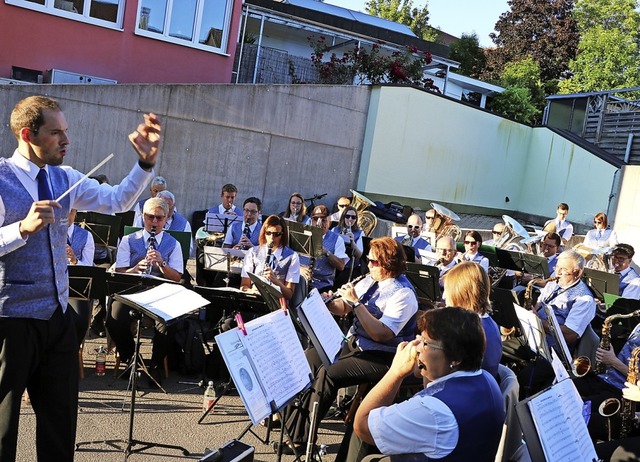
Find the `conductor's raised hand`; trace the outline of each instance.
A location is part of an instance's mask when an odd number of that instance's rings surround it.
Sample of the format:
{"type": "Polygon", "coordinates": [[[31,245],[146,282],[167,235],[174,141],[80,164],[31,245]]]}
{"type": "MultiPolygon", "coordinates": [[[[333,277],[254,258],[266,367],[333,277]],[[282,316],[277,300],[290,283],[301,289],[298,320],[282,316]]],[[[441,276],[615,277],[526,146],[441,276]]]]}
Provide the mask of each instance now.
{"type": "Polygon", "coordinates": [[[23,239],[39,231],[46,226],[55,222],[55,214],[54,209],[56,208],[60,209],[61,205],[52,200],[46,200],[42,201],[38,201],[33,203],[26,217],[19,223],[19,230],[23,239]]]}
{"type": "Polygon", "coordinates": [[[144,114],[144,123],[139,124],[137,129],[128,136],[129,139],[139,156],[141,161],[147,164],[154,165],[159,152],[159,148],[161,136],[161,126],[160,122],[154,113],[144,114]]]}

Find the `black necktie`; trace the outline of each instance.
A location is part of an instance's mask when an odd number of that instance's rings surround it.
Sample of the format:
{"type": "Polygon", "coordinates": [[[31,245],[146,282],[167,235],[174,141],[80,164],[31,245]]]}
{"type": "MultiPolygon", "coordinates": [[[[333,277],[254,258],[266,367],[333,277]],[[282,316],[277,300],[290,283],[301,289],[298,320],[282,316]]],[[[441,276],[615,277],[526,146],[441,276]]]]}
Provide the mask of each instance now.
{"type": "Polygon", "coordinates": [[[47,176],[48,177],[46,170],[42,167],[37,174],[38,190],[38,200],[42,201],[45,200],[53,200],[53,196],[49,187],[47,176]]]}

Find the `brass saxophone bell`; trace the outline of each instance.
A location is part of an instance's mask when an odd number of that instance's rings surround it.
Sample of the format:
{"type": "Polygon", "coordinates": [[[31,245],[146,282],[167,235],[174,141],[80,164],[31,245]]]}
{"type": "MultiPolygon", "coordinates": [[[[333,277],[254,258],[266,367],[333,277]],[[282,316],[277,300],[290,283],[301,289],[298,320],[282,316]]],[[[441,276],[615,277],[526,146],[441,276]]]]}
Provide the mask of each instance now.
{"type": "Polygon", "coordinates": [[[582,377],[586,375],[590,371],[591,367],[591,362],[589,358],[585,356],[581,356],[574,359],[572,365],[573,374],[577,377],[582,377]]]}

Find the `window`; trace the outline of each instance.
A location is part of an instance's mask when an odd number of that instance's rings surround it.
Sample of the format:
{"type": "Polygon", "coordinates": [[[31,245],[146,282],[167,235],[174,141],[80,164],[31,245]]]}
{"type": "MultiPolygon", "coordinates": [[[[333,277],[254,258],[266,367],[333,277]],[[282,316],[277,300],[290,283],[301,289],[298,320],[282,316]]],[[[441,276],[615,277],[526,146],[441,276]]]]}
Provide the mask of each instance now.
{"type": "Polygon", "coordinates": [[[50,14],[103,26],[121,29],[125,0],[5,0],[7,4],[19,6],[50,14]]]}
{"type": "Polygon", "coordinates": [[[139,9],[136,33],[152,38],[157,38],[174,43],[186,45],[208,50],[226,50],[228,30],[231,12],[232,0],[141,0],[139,9]]]}

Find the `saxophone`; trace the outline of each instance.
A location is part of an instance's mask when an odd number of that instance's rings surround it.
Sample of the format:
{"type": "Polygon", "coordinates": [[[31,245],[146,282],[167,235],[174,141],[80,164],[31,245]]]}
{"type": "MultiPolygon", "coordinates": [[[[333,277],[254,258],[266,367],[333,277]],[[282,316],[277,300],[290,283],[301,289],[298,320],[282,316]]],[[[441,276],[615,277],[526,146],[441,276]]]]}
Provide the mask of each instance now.
{"type": "Polygon", "coordinates": [[[558,277],[554,276],[545,279],[543,278],[532,279],[527,285],[524,295],[524,299],[523,306],[526,309],[530,311],[533,309],[532,290],[534,285],[538,283],[545,283],[558,280],[558,277]]]}
{"type": "MultiPolygon", "coordinates": [[[[613,321],[620,319],[625,319],[633,317],[640,316],[640,309],[628,314],[615,314],[607,317],[603,322],[601,340],[599,344],[599,348],[607,351],[610,347],[611,341],[611,336],[610,332],[612,325],[613,321]]],[[[603,374],[606,370],[606,365],[600,361],[596,361],[594,367],[594,372],[597,374],[603,374]]]]}
{"type": "MultiPolygon", "coordinates": [[[[637,423],[635,412],[636,402],[623,398],[620,414],[621,418],[620,431],[620,438],[624,438],[628,436],[635,427],[637,423]]],[[[637,347],[632,350],[628,367],[627,382],[637,386],[639,376],[639,371],[640,347],[637,347]]]]}

